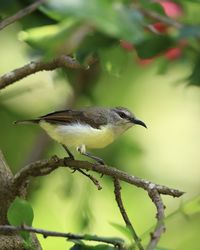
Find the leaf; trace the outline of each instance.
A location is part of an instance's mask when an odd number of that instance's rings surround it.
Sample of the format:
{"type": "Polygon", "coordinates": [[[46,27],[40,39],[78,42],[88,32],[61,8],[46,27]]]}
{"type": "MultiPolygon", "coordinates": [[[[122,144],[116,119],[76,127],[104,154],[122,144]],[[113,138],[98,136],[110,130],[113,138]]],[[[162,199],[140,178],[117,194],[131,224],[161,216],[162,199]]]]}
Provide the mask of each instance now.
{"type": "Polygon", "coordinates": [[[189,85],[200,86],[200,57],[196,59],[196,62],[194,66],[191,74],[188,78],[189,82],[189,85]]]}
{"type": "Polygon", "coordinates": [[[102,33],[98,32],[92,32],[94,33],[90,33],[84,40],[78,49],[75,54],[75,58],[80,62],[78,63],[84,64],[86,58],[91,55],[95,55],[96,58],[102,49],[111,47],[114,44],[118,42],[117,40],[109,37],[102,33]]]}
{"type": "MultiPolygon", "coordinates": [[[[189,216],[194,215],[198,213],[200,213],[200,195],[196,197],[186,202],[185,202],[177,209],[176,210],[165,217],[165,222],[168,222],[173,218],[177,216],[182,213],[185,215],[189,216]]],[[[143,233],[142,238],[142,239],[148,235],[153,230],[153,226],[143,233]]]]}
{"type": "MultiPolygon", "coordinates": [[[[10,224],[16,226],[20,226],[24,224],[29,225],[27,226],[32,226],[32,224],[34,216],[33,210],[30,204],[26,201],[18,197],[16,197],[14,201],[11,204],[8,210],[7,215],[8,220],[10,224]]],[[[30,233],[26,232],[20,232],[20,234],[27,243],[30,244],[30,239],[29,237],[30,233]]]]}
{"type": "MultiPolygon", "coordinates": [[[[66,42],[77,27],[79,27],[80,23],[79,23],[73,19],[70,19],[62,23],[50,25],[47,25],[39,27],[28,29],[19,33],[19,39],[26,42],[33,47],[38,49],[44,53],[48,53],[51,57],[52,56],[57,53],[61,52],[62,48],[64,47],[66,42]]],[[[67,54],[72,52],[71,51],[66,51],[63,53],[67,54]]],[[[70,50],[69,46],[65,45],[70,50]]]]}
{"type": "Polygon", "coordinates": [[[51,14],[57,17],[57,20],[59,15],[60,20],[64,20],[70,16],[76,17],[76,19],[89,23],[93,26],[95,26],[98,30],[103,32],[110,36],[125,39],[132,42],[136,43],[142,40],[144,36],[143,23],[144,22],[143,17],[139,11],[130,8],[126,5],[122,3],[114,1],[108,0],[91,0],[61,1],[49,0],[45,7],[47,12],[51,12],[51,14]]]}
{"type": "Polygon", "coordinates": [[[18,197],[16,197],[14,201],[11,204],[8,210],[7,214],[8,220],[11,225],[19,226],[23,224],[30,226],[32,225],[33,217],[34,217],[33,210],[30,204],[26,201],[18,197]]]}
{"type": "Polygon", "coordinates": [[[129,228],[125,226],[119,225],[121,224],[114,223],[110,223],[111,227],[112,226],[120,232],[127,238],[132,242],[133,241],[133,237],[131,232],[129,228]]]}
{"type": "Polygon", "coordinates": [[[200,212],[200,195],[196,197],[185,204],[181,207],[181,211],[185,214],[189,216],[196,215],[194,214],[199,214],[200,212]]]}
{"type": "Polygon", "coordinates": [[[145,0],[141,1],[141,3],[145,9],[147,9],[149,11],[153,11],[158,13],[162,15],[166,15],[165,14],[163,7],[159,4],[161,3],[151,2],[149,0],[145,1],[147,0],[143,1],[145,0]]]}
{"type": "Polygon", "coordinates": [[[138,56],[143,59],[151,58],[163,52],[164,52],[173,45],[173,41],[170,37],[161,35],[159,36],[153,36],[147,39],[140,43],[135,46],[138,56]]]}

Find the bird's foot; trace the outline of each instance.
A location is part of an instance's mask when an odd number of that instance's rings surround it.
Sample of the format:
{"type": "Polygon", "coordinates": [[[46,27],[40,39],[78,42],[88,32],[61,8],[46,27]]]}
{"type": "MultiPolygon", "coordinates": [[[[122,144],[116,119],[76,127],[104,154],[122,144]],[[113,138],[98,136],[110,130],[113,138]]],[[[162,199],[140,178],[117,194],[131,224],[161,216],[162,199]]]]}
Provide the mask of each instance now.
{"type": "Polygon", "coordinates": [[[102,159],[96,156],[91,155],[91,153],[87,152],[82,152],[82,155],[84,155],[94,160],[95,160],[95,162],[101,165],[106,165],[105,161],[102,159]]]}
{"type": "Polygon", "coordinates": [[[72,169],[72,172],[70,173],[74,173],[79,169],[74,168],[70,168],[72,169]]]}

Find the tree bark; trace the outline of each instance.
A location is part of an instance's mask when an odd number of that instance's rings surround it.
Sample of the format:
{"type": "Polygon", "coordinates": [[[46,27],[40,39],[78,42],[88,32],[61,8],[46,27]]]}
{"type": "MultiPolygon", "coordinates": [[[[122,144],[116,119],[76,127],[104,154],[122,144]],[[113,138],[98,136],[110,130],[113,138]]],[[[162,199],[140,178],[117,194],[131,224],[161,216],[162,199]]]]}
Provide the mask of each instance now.
{"type": "MultiPolygon", "coordinates": [[[[26,194],[26,191],[25,186],[20,188],[22,189],[17,191],[15,187],[14,189],[13,180],[14,178],[12,173],[5,160],[3,155],[1,151],[0,152],[0,224],[3,225],[8,224],[7,217],[7,212],[9,207],[11,203],[15,198],[16,196],[20,196],[21,198],[25,198],[26,194]]],[[[5,235],[0,235],[0,249],[3,250],[21,250],[25,249],[23,245],[23,241],[21,237],[18,234],[14,233],[10,233],[5,235]]],[[[34,246],[37,250],[41,250],[42,249],[39,242],[36,237],[35,234],[31,234],[32,239],[34,246]]]]}

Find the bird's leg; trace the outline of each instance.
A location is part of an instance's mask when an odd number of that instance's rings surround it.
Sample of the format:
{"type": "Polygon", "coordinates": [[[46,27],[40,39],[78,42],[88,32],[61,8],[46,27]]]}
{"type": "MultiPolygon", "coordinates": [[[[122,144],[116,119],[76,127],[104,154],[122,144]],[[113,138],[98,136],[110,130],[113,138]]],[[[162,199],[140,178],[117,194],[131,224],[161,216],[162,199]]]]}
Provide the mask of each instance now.
{"type": "MultiPolygon", "coordinates": [[[[63,143],[62,145],[63,147],[68,154],[69,158],[73,160],[74,160],[74,156],[73,155],[67,147],[67,145],[66,147],[63,143]]],[[[77,169],[79,172],[79,169],[71,168],[73,169],[72,172],[72,173],[76,172],[77,169]]]]}
{"type": "Polygon", "coordinates": [[[68,154],[69,158],[73,159],[74,161],[74,156],[73,155],[67,147],[67,145],[66,147],[63,143],[62,145],[63,147],[68,154]]]}
{"type": "Polygon", "coordinates": [[[102,165],[106,165],[104,161],[104,160],[101,159],[101,158],[91,155],[88,151],[87,153],[85,145],[80,145],[82,146],[77,147],[77,151],[83,155],[84,155],[94,160],[100,164],[102,165]]]}

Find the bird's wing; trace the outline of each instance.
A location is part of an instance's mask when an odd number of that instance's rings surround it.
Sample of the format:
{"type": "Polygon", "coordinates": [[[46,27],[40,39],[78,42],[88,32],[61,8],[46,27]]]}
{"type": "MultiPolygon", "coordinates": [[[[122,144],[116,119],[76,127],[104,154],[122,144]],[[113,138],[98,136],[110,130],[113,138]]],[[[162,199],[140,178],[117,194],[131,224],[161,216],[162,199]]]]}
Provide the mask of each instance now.
{"type": "Polygon", "coordinates": [[[44,120],[50,123],[54,123],[66,124],[70,124],[78,122],[84,124],[88,124],[94,128],[98,128],[97,129],[102,125],[105,125],[107,121],[101,113],[92,113],[92,119],[90,113],[92,111],[80,110],[73,110],[67,109],[69,110],[58,111],[42,116],[38,119],[43,120],[44,120]]]}

